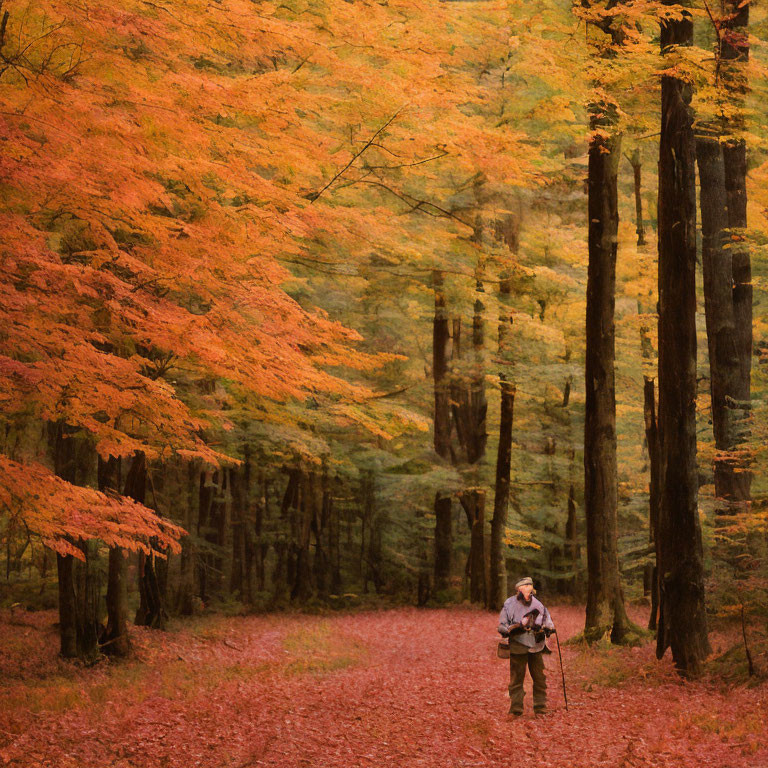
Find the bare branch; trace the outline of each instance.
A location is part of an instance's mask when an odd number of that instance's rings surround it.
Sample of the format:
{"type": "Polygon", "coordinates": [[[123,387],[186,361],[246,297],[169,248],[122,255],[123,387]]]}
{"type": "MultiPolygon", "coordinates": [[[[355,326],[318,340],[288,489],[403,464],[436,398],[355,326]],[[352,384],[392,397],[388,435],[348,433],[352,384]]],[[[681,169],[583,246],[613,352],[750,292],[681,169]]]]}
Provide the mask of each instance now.
{"type": "Polygon", "coordinates": [[[375,140],[396,118],[403,109],[400,108],[380,127],[366,143],[360,151],[356,153],[348,163],[310,200],[310,204],[314,203],[338,178],[342,176],[363,153],[373,144],[375,140]]]}

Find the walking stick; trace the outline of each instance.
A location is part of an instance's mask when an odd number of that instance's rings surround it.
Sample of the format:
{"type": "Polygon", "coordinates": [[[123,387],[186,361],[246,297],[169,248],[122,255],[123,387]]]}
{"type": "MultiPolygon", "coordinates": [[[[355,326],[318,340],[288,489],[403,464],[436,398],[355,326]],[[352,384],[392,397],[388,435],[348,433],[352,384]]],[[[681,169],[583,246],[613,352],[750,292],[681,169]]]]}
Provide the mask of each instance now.
{"type": "Polygon", "coordinates": [[[555,627],[556,640],[561,670],[562,683],[565,705],[566,712],[568,712],[568,705],[566,687],[562,657],[559,640],[559,636],[555,627]]]}

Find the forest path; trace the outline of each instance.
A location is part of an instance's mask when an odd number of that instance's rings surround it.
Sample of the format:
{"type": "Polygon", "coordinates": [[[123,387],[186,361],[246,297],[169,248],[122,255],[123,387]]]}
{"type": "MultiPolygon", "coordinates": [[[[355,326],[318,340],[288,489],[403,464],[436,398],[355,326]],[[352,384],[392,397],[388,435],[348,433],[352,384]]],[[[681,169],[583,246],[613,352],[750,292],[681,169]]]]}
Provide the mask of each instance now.
{"type": "MultiPolygon", "coordinates": [[[[546,658],[551,714],[535,718],[531,712],[530,679],[526,680],[526,715],[516,720],[507,716],[508,663],[495,658],[495,615],[459,607],[440,610],[403,609],[332,617],[288,616],[207,619],[180,625],[175,632],[134,631],[138,660],[84,670],[49,660],[55,636],[48,628],[20,622],[1,644],[0,670],[13,676],[0,691],[0,764],[35,767],[206,768],[370,766],[456,768],[519,765],[527,768],[660,767],[752,768],[768,764],[767,687],[728,689],[705,682],[680,683],[667,660],[655,662],[652,646],[589,653],[577,647],[563,647],[570,711],[564,709],[557,652],[546,658]]],[[[562,641],[582,628],[584,609],[564,606],[551,608],[562,641]]]]}

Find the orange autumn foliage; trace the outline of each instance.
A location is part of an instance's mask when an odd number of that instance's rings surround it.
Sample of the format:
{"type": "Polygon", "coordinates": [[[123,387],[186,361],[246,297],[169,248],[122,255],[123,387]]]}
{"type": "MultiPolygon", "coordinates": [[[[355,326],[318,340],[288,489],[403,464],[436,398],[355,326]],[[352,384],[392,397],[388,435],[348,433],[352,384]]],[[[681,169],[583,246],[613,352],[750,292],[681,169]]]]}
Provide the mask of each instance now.
{"type": "Polygon", "coordinates": [[[116,495],[108,495],[93,489],[75,486],[55,476],[40,464],[15,462],[0,454],[0,504],[7,512],[11,528],[23,528],[30,534],[39,537],[42,543],[62,555],[71,555],[83,561],[84,553],[73,543],[81,539],[99,539],[109,546],[164,556],[167,551],[176,553],[181,550],[177,540],[185,533],[182,528],[160,517],[156,513],[134,500],[116,495]]]}

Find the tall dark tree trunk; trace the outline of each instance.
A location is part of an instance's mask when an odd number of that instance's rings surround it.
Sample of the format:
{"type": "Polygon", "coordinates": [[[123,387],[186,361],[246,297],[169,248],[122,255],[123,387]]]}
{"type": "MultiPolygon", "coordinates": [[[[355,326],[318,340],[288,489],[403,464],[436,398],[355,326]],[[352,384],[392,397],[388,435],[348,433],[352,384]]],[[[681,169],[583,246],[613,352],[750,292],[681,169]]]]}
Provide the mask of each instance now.
{"type": "Polygon", "coordinates": [[[571,595],[575,597],[579,595],[580,591],[579,577],[578,575],[581,564],[581,550],[578,538],[577,511],[575,496],[575,484],[571,483],[569,489],[567,504],[567,516],[565,530],[566,550],[568,561],[570,568],[574,573],[573,577],[569,579],[568,586],[568,590],[571,595]]]}
{"type": "Polygon", "coordinates": [[[507,596],[507,579],[504,541],[509,499],[510,481],[513,414],[515,391],[515,386],[502,376],[500,380],[501,392],[499,442],[497,456],[493,515],[491,523],[490,564],[490,576],[488,604],[491,609],[500,610],[507,596]]]}
{"type": "MultiPolygon", "coordinates": [[[[128,614],[126,575],[126,554],[120,547],[109,547],[108,576],[106,600],[107,614],[107,624],[100,638],[100,644],[105,654],[121,657],[127,656],[131,649],[127,630],[128,614]]],[[[104,492],[117,492],[121,486],[121,459],[112,456],[106,461],[98,459],[98,479],[99,489],[104,492]]]]}
{"type": "Polygon", "coordinates": [[[272,576],[272,583],[275,599],[290,590],[295,582],[295,542],[298,536],[298,508],[300,503],[302,479],[302,472],[301,467],[297,465],[288,469],[288,480],[281,504],[281,519],[288,522],[289,538],[285,539],[281,538],[275,541],[276,560],[272,576]]]}
{"type": "Polygon", "coordinates": [[[633,169],[636,218],[636,223],[637,245],[642,246],[646,244],[645,235],[645,230],[643,218],[642,195],[642,184],[641,180],[642,174],[642,163],[640,157],[639,149],[635,148],[631,155],[626,155],[633,169]]]}
{"type": "MultiPolygon", "coordinates": [[[[625,609],[618,562],[617,537],[617,481],[615,383],[615,336],[614,315],[618,225],[617,173],[620,155],[620,136],[604,136],[604,128],[611,129],[611,124],[593,118],[589,151],[588,186],[589,253],[586,319],[586,406],[584,455],[585,477],[585,506],[587,529],[588,586],[585,632],[587,639],[598,639],[609,631],[612,642],[619,643],[625,640],[629,624],[625,609]]],[[[608,113],[611,107],[605,106],[602,113],[608,113]]]]}
{"type": "MultiPolygon", "coordinates": [[[[474,306],[472,339],[473,357],[464,381],[454,371],[454,381],[452,385],[452,413],[461,452],[456,458],[457,463],[464,464],[469,472],[476,474],[477,464],[484,458],[487,439],[486,423],[487,403],[485,390],[483,357],[484,347],[484,305],[478,297],[474,306]]],[[[468,566],[470,585],[470,599],[474,602],[486,603],[488,594],[486,582],[486,559],[488,554],[485,544],[485,491],[474,484],[460,493],[460,501],[465,510],[471,532],[468,566]]],[[[462,361],[461,346],[461,324],[457,318],[453,324],[453,358],[459,369],[462,361]]],[[[478,292],[482,291],[482,285],[478,280],[478,292]]]]}
{"type": "MultiPolygon", "coordinates": [[[[657,653],[659,659],[670,646],[676,667],[685,675],[696,675],[709,651],[704,596],[702,540],[698,512],[698,477],[696,459],[696,309],[695,276],[696,246],[695,142],[692,125],[691,85],[667,73],[662,76],[658,214],[659,290],[659,400],[660,496],[658,569],[660,590],[657,653]]],[[[692,45],[694,24],[689,16],[681,20],[661,23],[661,48],[666,54],[672,46],[692,45]]]]}
{"type": "Polygon", "coordinates": [[[716,52],[720,74],[734,111],[729,124],[722,126],[713,138],[700,138],[697,145],[701,188],[702,233],[704,240],[705,290],[710,357],[713,427],[718,454],[714,464],[715,490],[721,513],[731,515],[748,510],[751,494],[751,472],[740,448],[747,434],[750,403],[752,324],[751,258],[745,232],[747,224],[746,167],[746,142],[741,138],[730,137],[721,143],[717,140],[720,133],[738,132],[744,128],[743,105],[748,85],[745,65],[749,57],[748,23],[750,4],[729,0],[724,5],[725,17],[716,52]],[[709,256],[709,282],[706,275],[707,256],[709,256]]]}
{"type": "MultiPolygon", "coordinates": [[[[138,578],[140,602],[134,621],[136,625],[164,629],[168,617],[165,606],[162,583],[158,576],[154,561],[154,555],[139,552],[138,559],[138,578]]],[[[143,452],[137,452],[134,456],[126,478],[124,494],[142,504],[146,504],[147,472],[146,458],[143,452]]]]}
{"type": "Polygon", "coordinates": [[[313,591],[311,562],[310,561],[310,545],[312,521],[315,517],[316,493],[315,495],[316,475],[314,471],[301,473],[299,488],[299,502],[297,510],[297,526],[295,543],[296,549],[296,556],[295,577],[291,591],[291,599],[295,601],[304,601],[311,597],[313,591]]]}
{"type": "MultiPolygon", "coordinates": [[[[434,391],[434,444],[435,452],[444,459],[451,460],[451,428],[450,385],[448,373],[450,337],[448,316],[443,288],[443,274],[435,270],[433,277],[435,296],[435,311],[433,323],[433,369],[434,391]]],[[[434,504],[435,522],[435,541],[434,584],[437,592],[449,589],[452,563],[451,499],[437,491],[434,504]]]]}
{"type": "MultiPolygon", "coordinates": [[[[70,555],[64,556],[57,554],[60,638],[60,653],[66,658],[78,658],[90,664],[101,656],[98,641],[101,634],[100,615],[100,603],[101,585],[98,574],[98,547],[95,541],[78,540],[71,543],[82,551],[83,559],[76,559],[70,555]]],[[[55,474],[74,485],[87,486],[97,485],[97,458],[92,446],[87,440],[76,435],[76,430],[63,423],[49,423],[48,437],[52,452],[55,474]]]]}
{"type": "Polygon", "coordinates": [[[332,594],[337,595],[341,593],[342,589],[341,566],[341,525],[339,505],[334,498],[334,485],[331,489],[329,501],[329,540],[330,578],[330,590],[332,594]]]}
{"type": "Polygon", "coordinates": [[[57,553],[58,596],[60,647],[60,654],[65,658],[78,658],[76,595],[74,583],[73,567],[74,559],[72,555],[62,555],[57,553]]]}
{"type": "Polygon", "coordinates": [[[734,301],[734,275],[727,200],[724,154],[718,137],[699,136],[697,140],[697,155],[700,183],[700,199],[702,227],[702,257],[707,335],[709,351],[713,431],[718,452],[714,462],[715,494],[722,502],[721,512],[731,513],[739,508],[735,504],[749,499],[750,474],[742,471],[741,463],[733,454],[739,445],[745,416],[744,401],[749,398],[749,386],[744,384],[734,301]]]}
{"type": "MultiPolygon", "coordinates": [[[[649,377],[644,377],[644,414],[646,442],[649,458],[650,481],[649,486],[649,540],[654,552],[654,561],[657,557],[659,545],[658,538],[658,530],[660,499],[659,489],[660,467],[660,452],[656,414],[655,397],[655,384],[653,379],[649,377]]],[[[658,605],[659,595],[658,570],[655,562],[651,564],[650,575],[651,612],[649,617],[648,630],[655,630],[657,626],[658,605]]]]}
{"type": "Polygon", "coordinates": [[[199,522],[200,488],[201,484],[199,467],[196,461],[188,461],[186,465],[186,483],[184,527],[189,534],[181,539],[181,550],[179,583],[176,595],[175,608],[179,614],[187,616],[192,615],[195,609],[195,601],[198,597],[197,582],[197,575],[198,571],[196,542],[199,522]]]}
{"type": "Polygon", "coordinates": [[[435,297],[435,310],[433,324],[433,369],[434,391],[434,444],[435,452],[444,459],[449,459],[451,454],[451,436],[450,391],[448,375],[450,337],[448,316],[443,288],[443,276],[441,272],[435,270],[433,278],[435,297]]]}
{"type": "Polygon", "coordinates": [[[314,574],[315,582],[319,596],[327,596],[329,591],[330,555],[330,545],[328,532],[332,507],[331,484],[326,463],[324,461],[319,483],[316,489],[316,498],[315,513],[312,524],[312,531],[315,541],[314,574]]]}
{"type": "Polygon", "coordinates": [[[485,490],[477,488],[470,488],[461,493],[460,500],[466,514],[471,533],[469,564],[470,600],[474,603],[487,604],[486,565],[485,540],[484,532],[485,526],[485,490]]]}
{"type": "Polygon", "coordinates": [[[452,500],[450,496],[437,492],[435,496],[434,511],[436,519],[435,526],[435,548],[434,583],[436,591],[446,591],[450,586],[452,551],[453,544],[452,537],[452,500]]]}
{"type": "Polygon", "coordinates": [[[229,469],[230,516],[231,564],[229,568],[229,592],[245,603],[245,580],[246,542],[247,493],[245,464],[240,467],[229,469]]]}

